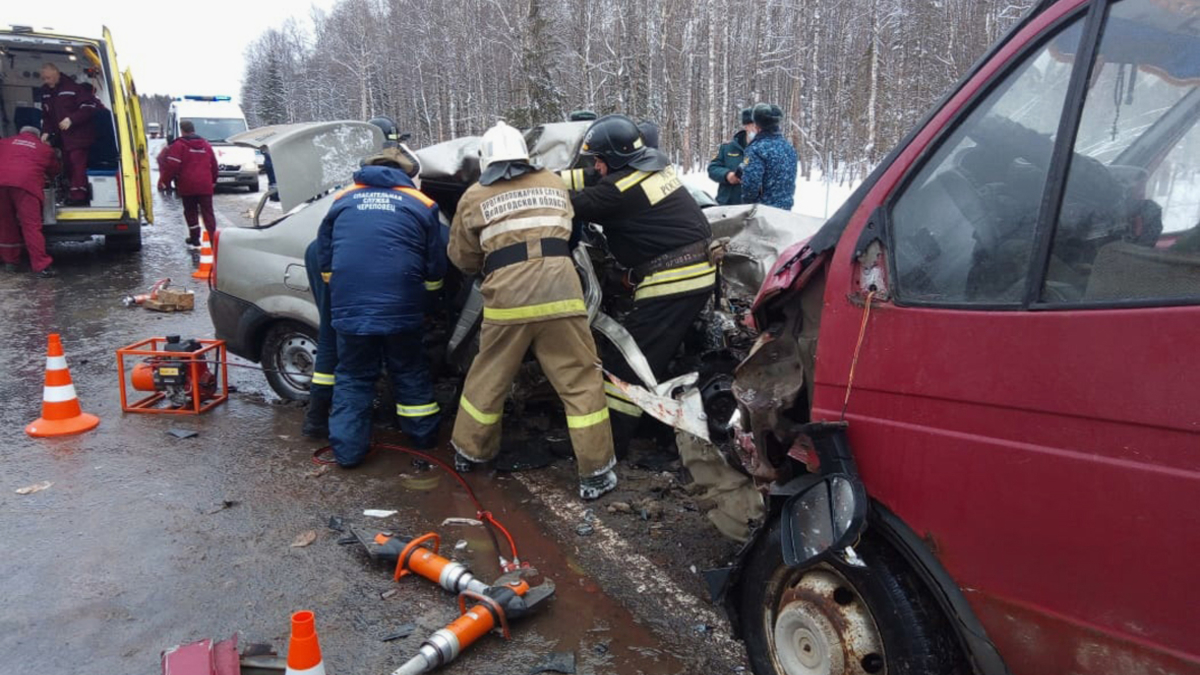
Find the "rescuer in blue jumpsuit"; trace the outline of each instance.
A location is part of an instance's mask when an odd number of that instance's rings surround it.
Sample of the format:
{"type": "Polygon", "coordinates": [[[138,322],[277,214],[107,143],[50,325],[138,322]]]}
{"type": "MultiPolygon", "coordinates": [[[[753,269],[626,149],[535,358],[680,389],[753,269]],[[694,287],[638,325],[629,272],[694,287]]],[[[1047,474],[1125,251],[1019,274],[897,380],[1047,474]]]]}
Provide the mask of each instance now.
{"type": "Polygon", "coordinates": [[[318,230],[319,268],[329,283],[331,324],[337,335],[337,361],[332,410],[329,421],[330,439],[337,463],[346,469],[361,464],[369,449],[371,433],[371,406],[381,365],[386,361],[401,427],[416,448],[429,449],[436,444],[440,413],[421,343],[427,292],[440,287],[447,266],[444,240],[436,203],[417,189],[394,157],[383,155],[370,158],[354,176],[355,184],[339,193],[318,230]]]}

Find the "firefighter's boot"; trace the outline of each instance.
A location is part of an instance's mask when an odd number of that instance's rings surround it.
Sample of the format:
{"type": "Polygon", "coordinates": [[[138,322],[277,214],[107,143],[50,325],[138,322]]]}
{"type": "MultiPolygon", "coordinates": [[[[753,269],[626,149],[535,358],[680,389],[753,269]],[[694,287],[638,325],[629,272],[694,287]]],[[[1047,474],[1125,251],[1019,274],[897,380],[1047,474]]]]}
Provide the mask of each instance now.
{"type": "Polygon", "coordinates": [[[584,500],[594,500],[616,488],[618,481],[617,474],[611,469],[598,475],[580,479],[580,498],[584,500]]]}

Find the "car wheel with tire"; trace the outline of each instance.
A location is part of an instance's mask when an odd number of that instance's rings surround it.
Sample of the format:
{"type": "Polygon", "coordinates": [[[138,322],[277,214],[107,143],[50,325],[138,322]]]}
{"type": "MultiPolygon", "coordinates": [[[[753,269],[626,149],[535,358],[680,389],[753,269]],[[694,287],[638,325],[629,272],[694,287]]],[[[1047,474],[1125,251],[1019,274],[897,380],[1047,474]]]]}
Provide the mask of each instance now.
{"type": "Polygon", "coordinates": [[[256,179],[253,183],[247,183],[246,185],[250,193],[256,193],[260,191],[260,187],[259,183],[256,179]]]}
{"type": "Polygon", "coordinates": [[[260,360],[270,387],[284,400],[307,400],[315,361],[317,341],[315,329],[294,321],[280,321],[271,325],[264,335],[260,360]]]}
{"type": "Polygon", "coordinates": [[[752,669],[758,675],[966,675],[969,671],[947,619],[916,575],[890,546],[868,531],[853,548],[866,567],[856,567],[834,558],[806,568],[787,568],[782,559],[780,519],[775,518],[749,555],[740,586],[739,612],[752,669]]]}

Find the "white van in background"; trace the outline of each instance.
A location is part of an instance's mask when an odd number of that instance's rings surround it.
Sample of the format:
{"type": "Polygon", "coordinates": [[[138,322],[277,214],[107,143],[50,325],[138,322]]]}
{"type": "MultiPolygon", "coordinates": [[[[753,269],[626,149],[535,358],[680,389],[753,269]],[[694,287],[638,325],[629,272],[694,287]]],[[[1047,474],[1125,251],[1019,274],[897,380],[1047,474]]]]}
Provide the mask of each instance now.
{"type": "Polygon", "coordinates": [[[179,128],[180,121],[189,120],[194,124],[196,133],[212,145],[219,165],[218,186],[245,186],[252,192],[259,192],[259,171],[254,151],[250,148],[229,144],[225,139],[249,129],[242,109],[227,96],[205,96],[189,95],[176,98],[170,105],[165,133],[168,144],[182,135],[179,128]]]}

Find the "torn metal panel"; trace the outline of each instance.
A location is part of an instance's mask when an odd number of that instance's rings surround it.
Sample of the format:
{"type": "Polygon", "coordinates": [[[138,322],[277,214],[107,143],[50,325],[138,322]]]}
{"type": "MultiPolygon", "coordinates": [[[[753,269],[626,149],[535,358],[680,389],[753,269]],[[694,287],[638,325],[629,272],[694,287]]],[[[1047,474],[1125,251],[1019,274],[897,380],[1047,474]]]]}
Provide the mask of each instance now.
{"type": "Polygon", "coordinates": [[[793,407],[800,392],[804,390],[806,378],[799,345],[785,326],[779,339],[771,332],[762,333],[747,358],[738,368],[733,388],[742,413],[736,417],[735,448],[745,469],[759,481],[771,482],[782,478],[778,468],[792,443],[788,435],[795,422],[785,416],[793,407]]]}
{"type": "Polygon", "coordinates": [[[425,179],[456,183],[462,185],[469,185],[477,181],[480,175],[479,156],[480,136],[466,136],[416,150],[416,154],[421,163],[421,177],[425,179]]]}
{"type": "Polygon", "coordinates": [[[336,121],[272,126],[256,128],[233,136],[227,139],[232,143],[262,150],[271,156],[277,182],[277,189],[282,210],[286,212],[333,188],[350,182],[362,159],[379,152],[382,148],[383,136],[379,128],[368,123],[355,121],[336,121]]]}
{"type": "Polygon", "coordinates": [[[659,384],[653,391],[626,382],[608,373],[609,379],[637,405],[651,416],[668,425],[708,441],[709,435],[707,420],[699,390],[694,386],[698,375],[694,372],[659,384]],[[682,391],[673,399],[671,393],[680,389],[682,391]]]}
{"type": "Polygon", "coordinates": [[[762,286],[767,275],[783,251],[797,242],[812,236],[821,226],[821,219],[762,205],[737,205],[712,208],[705,210],[715,239],[727,238],[724,249],[721,271],[728,293],[735,296],[754,297],[762,286]]]}
{"type": "Polygon", "coordinates": [[[573,167],[584,136],[592,124],[589,120],[582,122],[571,122],[551,123],[539,125],[525,132],[525,137],[533,164],[555,172],[573,167]]]}
{"type": "Polygon", "coordinates": [[[658,383],[653,371],[643,353],[631,334],[618,322],[606,314],[598,312],[592,322],[592,327],[606,337],[620,352],[625,360],[647,387],[656,388],[658,383]]]}

